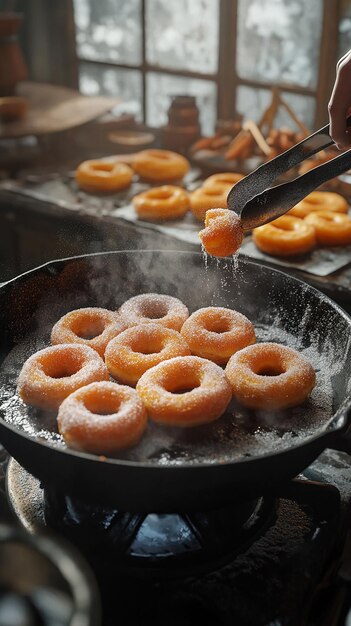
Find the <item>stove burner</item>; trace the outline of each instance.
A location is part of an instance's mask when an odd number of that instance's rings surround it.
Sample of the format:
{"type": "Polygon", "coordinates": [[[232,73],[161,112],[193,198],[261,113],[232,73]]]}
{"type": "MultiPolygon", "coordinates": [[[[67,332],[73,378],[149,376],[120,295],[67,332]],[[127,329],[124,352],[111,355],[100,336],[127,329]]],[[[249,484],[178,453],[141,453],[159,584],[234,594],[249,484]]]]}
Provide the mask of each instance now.
{"type": "Polygon", "coordinates": [[[99,555],[99,560],[105,564],[107,558],[114,560],[114,568],[141,574],[145,571],[149,574],[174,576],[216,569],[230,561],[247,547],[275,518],[275,502],[273,498],[261,498],[255,501],[245,502],[221,509],[197,513],[161,514],[131,514],[113,509],[93,506],[59,493],[54,489],[44,488],[44,511],[47,524],[68,537],[85,552],[89,545],[89,550],[99,555]]]}
{"type": "Polygon", "coordinates": [[[260,498],[253,501],[241,502],[222,509],[196,513],[162,514],[132,514],[114,509],[94,506],[58,492],[55,488],[46,487],[43,492],[38,481],[29,474],[12,458],[9,463],[7,478],[8,497],[17,516],[26,528],[37,530],[46,524],[64,535],[82,550],[96,568],[105,568],[107,562],[110,568],[141,574],[145,573],[173,577],[214,570],[222,566],[244,550],[270,525],[275,521],[275,501],[273,497],[260,498]],[[28,493],[31,493],[32,511],[28,507],[28,493]]]}
{"type": "MultiPolygon", "coordinates": [[[[289,626],[304,623],[319,624],[317,617],[326,614],[322,607],[325,589],[338,557],[345,534],[346,506],[341,504],[339,490],[327,483],[298,480],[288,484],[274,501],[261,500],[247,504],[246,512],[241,508],[242,526],[235,519],[223,520],[222,511],[210,513],[210,519],[202,514],[191,516],[180,513],[176,516],[132,515],[112,510],[95,512],[88,506],[47,490],[46,497],[48,508],[45,513],[53,517],[55,509],[59,519],[54,520],[55,526],[66,525],[66,513],[74,530],[70,538],[80,537],[98,580],[104,611],[103,626],[113,626],[116,622],[116,609],[120,622],[127,626],[146,624],[161,626],[166,618],[169,625],[201,626],[206,622],[224,626],[235,623],[245,626],[266,626],[272,623],[289,626]],[[212,535],[212,523],[217,524],[216,531],[230,537],[230,527],[236,537],[252,523],[255,534],[246,534],[247,547],[239,546],[235,558],[216,552],[218,545],[215,538],[209,541],[209,547],[195,549],[212,535]],[[96,548],[106,535],[117,544],[110,551],[109,562],[104,561],[107,552],[96,548]],[[187,559],[188,540],[192,554],[204,553],[209,561],[187,559]],[[178,544],[181,552],[174,554],[174,543],[183,527],[186,531],[184,541],[178,544]],[[59,500],[57,509],[52,508],[48,501],[52,497],[59,500]],[[261,515],[261,507],[270,509],[267,518],[261,515]],[[150,543],[155,549],[150,556],[150,543]]],[[[44,495],[38,481],[25,471],[14,461],[10,459],[7,475],[7,497],[19,521],[34,534],[45,529],[44,495]]]]}

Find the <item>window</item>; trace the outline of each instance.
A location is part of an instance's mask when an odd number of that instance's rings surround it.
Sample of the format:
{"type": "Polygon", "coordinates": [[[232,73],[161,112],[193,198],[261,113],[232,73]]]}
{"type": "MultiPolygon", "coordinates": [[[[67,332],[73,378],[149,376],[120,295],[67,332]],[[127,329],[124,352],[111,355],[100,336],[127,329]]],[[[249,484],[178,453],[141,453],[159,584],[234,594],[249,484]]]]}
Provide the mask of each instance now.
{"type": "Polygon", "coordinates": [[[342,0],[342,4],[339,25],[339,41],[338,58],[341,58],[347,51],[351,49],[351,4],[349,0],[342,0]]]}
{"type": "MultiPolygon", "coordinates": [[[[325,120],[328,97],[334,74],[335,61],[340,48],[351,47],[348,24],[351,20],[351,9],[345,0],[343,12],[339,17],[339,3],[332,0],[216,0],[109,0],[73,0],[76,31],[76,46],[79,63],[79,83],[82,93],[120,95],[123,101],[118,110],[131,113],[151,126],[160,126],[166,122],[170,96],[185,94],[196,95],[204,133],[212,133],[217,118],[231,118],[238,112],[248,119],[259,120],[271,97],[270,86],[279,85],[283,96],[306,125],[311,129],[325,120]],[[339,49],[337,35],[338,23],[340,26],[339,49]]],[[[289,122],[282,112],[279,124],[285,125],[289,122]]]]}

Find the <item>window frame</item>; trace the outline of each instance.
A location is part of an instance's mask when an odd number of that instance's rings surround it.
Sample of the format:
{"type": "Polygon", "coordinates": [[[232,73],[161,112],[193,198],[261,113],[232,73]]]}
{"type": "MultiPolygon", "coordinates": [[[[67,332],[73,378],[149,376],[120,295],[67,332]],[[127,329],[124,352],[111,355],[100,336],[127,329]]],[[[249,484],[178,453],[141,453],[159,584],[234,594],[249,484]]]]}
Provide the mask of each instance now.
{"type": "MultiPolygon", "coordinates": [[[[79,73],[79,62],[97,66],[112,67],[129,70],[138,70],[141,74],[142,96],[142,117],[145,124],[147,119],[147,73],[151,72],[195,79],[207,80],[215,83],[217,90],[217,104],[216,119],[231,119],[235,116],[236,92],[240,86],[245,86],[250,88],[271,89],[269,84],[252,79],[246,79],[239,76],[236,70],[236,37],[232,35],[237,31],[237,18],[238,0],[219,0],[219,33],[218,66],[217,73],[207,73],[163,67],[149,63],[146,58],[146,0],[141,0],[141,25],[142,37],[141,46],[142,56],[140,64],[119,63],[110,61],[94,60],[76,55],[77,77],[79,73]],[[227,59],[233,59],[230,64],[227,59]]],[[[306,96],[312,96],[315,100],[314,127],[318,127],[325,123],[327,118],[327,106],[334,80],[338,49],[338,27],[341,16],[341,0],[320,0],[323,4],[323,14],[319,64],[316,88],[305,87],[281,82],[273,84],[283,92],[306,96]]],[[[71,0],[72,8],[72,15],[74,15],[73,0],[71,0]]]]}

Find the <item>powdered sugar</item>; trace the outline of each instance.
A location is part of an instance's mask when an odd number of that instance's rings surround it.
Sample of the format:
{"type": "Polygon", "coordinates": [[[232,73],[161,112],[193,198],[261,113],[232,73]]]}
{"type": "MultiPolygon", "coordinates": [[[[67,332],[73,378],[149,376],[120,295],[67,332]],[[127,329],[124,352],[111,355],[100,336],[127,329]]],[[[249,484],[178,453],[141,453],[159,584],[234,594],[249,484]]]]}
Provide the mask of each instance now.
{"type": "Polygon", "coordinates": [[[103,358],[105,349],[109,341],[115,337],[126,328],[126,323],[124,323],[118,313],[97,307],[87,307],[71,311],[58,320],[54,326],[51,333],[51,340],[52,344],[74,343],[78,343],[89,346],[98,352],[103,358]]]}
{"type": "Polygon", "coordinates": [[[232,354],[255,341],[255,333],[253,325],[245,316],[240,313],[224,307],[204,307],[196,311],[185,321],[181,330],[181,334],[185,337],[193,353],[199,356],[210,359],[220,364],[225,364],[232,354]]]}
{"type": "MultiPolygon", "coordinates": [[[[197,463],[201,462],[216,463],[269,453],[273,451],[297,445],[315,434],[318,429],[323,429],[333,414],[333,395],[331,378],[338,368],[338,364],[328,361],[328,356],[321,355],[316,345],[302,346],[299,337],[293,336],[281,327],[278,315],[272,321],[272,325],[255,325],[258,341],[272,340],[300,349],[301,353],[311,362],[317,372],[317,384],[308,401],[299,407],[279,412],[251,411],[240,406],[235,401],[231,402],[225,414],[218,421],[189,430],[173,427],[163,427],[150,422],[143,438],[139,444],[127,452],[119,453],[118,457],[147,462],[158,462],[162,464],[197,463]]],[[[40,335],[33,335],[14,349],[3,364],[2,379],[3,390],[0,407],[7,421],[19,429],[36,438],[42,438],[54,445],[65,445],[63,439],[57,432],[56,413],[38,411],[25,405],[15,392],[17,377],[25,355],[44,345],[40,335]]]]}
{"type": "MultiPolygon", "coordinates": [[[[349,371],[350,345],[349,324],[336,307],[302,283],[288,279],[283,274],[252,264],[240,263],[234,276],[231,259],[223,261],[209,259],[206,271],[201,256],[179,253],[168,258],[166,253],[146,252],[125,255],[123,264],[111,257],[111,261],[98,259],[89,284],[89,291],[74,291],[74,297],[70,296],[71,307],[88,306],[90,302],[117,309],[126,299],[143,292],[173,294],[192,310],[207,306],[222,306],[240,311],[254,323],[258,341],[273,341],[294,347],[311,362],[317,374],[317,383],[308,401],[295,409],[274,413],[245,410],[233,401],[224,415],[215,422],[192,429],[166,428],[150,422],[145,435],[137,446],[127,452],[121,453],[117,457],[145,463],[168,464],[218,463],[271,454],[305,442],[326,427],[350,391],[349,371]]],[[[51,309],[37,310],[36,317],[42,323],[32,335],[27,335],[8,355],[2,366],[0,410],[5,419],[17,429],[35,438],[43,438],[52,445],[65,446],[57,432],[55,413],[38,411],[26,407],[16,394],[17,377],[24,361],[36,351],[48,345],[53,315],[51,309]]],[[[68,310],[67,302],[56,304],[55,314],[57,319],[68,310]]]]}
{"type": "Polygon", "coordinates": [[[131,298],[122,304],[119,310],[121,316],[129,326],[137,325],[142,323],[157,322],[167,327],[179,330],[189,314],[187,307],[179,299],[169,295],[154,293],[145,293],[131,298]]]}
{"type": "Polygon", "coordinates": [[[64,400],[59,409],[57,422],[59,429],[68,445],[75,448],[99,454],[106,454],[135,445],[142,435],[145,429],[147,421],[146,411],[140,398],[133,388],[105,381],[91,384],[79,389],[64,400]]]}
{"type": "Polygon", "coordinates": [[[107,380],[108,376],[108,371],[103,361],[96,351],[87,346],[78,344],[61,344],[54,346],[50,346],[39,351],[29,357],[25,362],[19,374],[17,387],[19,395],[27,404],[43,409],[54,410],[59,406],[63,399],[78,388],[95,381],[107,380]]]}

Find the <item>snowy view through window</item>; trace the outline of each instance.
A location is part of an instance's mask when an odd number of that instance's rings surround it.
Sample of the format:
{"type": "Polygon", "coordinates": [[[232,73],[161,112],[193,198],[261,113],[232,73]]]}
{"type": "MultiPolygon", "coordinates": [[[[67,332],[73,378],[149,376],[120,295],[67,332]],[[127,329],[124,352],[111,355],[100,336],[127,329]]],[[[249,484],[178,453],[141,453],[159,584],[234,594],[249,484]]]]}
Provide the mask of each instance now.
{"type": "MultiPolygon", "coordinates": [[[[120,111],[132,113],[137,119],[142,120],[143,76],[142,63],[147,63],[145,88],[146,122],[154,127],[166,123],[170,96],[187,93],[196,96],[204,132],[212,133],[217,116],[217,86],[220,10],[220,0],[145,0],[145,59],[143,59],[143,29],[141,0],[74,0],[76,29],[77,53],[80,60],[80,90],[87,94],[105,94],[122,97],[120,111]],[[196,73],[198,77],[168,74],[166,69],[196,73]],[[160,72],[152,70],[157,67],[165,71],[160,72]]],[[[320,42],[323,17],[323,0],[238,0],[236,68],[239,84],[236,94],[236,109],[246,117],[258,120],[271,98],[270,89],[263,86],[278,83],[315,89],[317,84],[320,42]],[[240,85],[240,78],[257,81],[263,88],[240,85]]],[[[285,98],[308,127],[313,127],[315,100],[313,96],[285,93],[285,98]]],[[[289,122],[282,112],[281,124],[289,122]]],[[[350,15],[345,15],[344,25],[350,21],[350,15]]]]}
{"type": "Polygon", "coordinates": [[[319,0],[252,0],[241,0],[238,5],[237,60],[237,66],[239,75],[246,78],[264,80],[272,84],[277,82],[308,87],[315,87],[317,83],[320,43],[323,13],[323,3],[319,0]]]}

